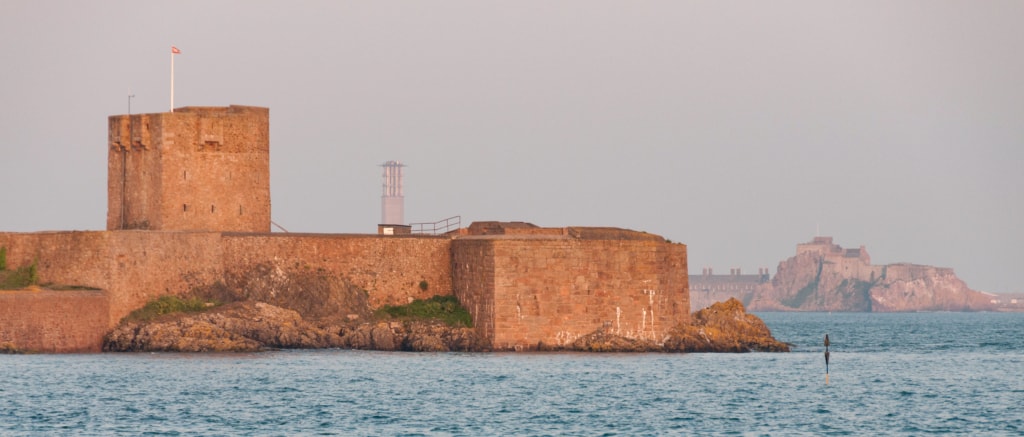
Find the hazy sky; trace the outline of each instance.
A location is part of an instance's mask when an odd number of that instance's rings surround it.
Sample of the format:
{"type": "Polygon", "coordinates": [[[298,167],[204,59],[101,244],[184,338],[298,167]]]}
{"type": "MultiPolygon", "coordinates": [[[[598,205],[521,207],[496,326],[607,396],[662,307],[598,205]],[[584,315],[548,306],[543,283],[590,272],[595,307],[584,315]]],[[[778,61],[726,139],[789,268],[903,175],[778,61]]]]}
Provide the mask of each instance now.
{"type": "Polygon", "coordinates": [[[393,2],[287,1],[64,2],[3,0],[0,13],[0,231],[102,230],[106,214],[107,116],[126,113],[130,91],[133,113],[169,110],[170,46],[177,45],[175,106],[253,105],[270,107],[272,219],[294,232],[375,232],[380,216],[381,162],[394,159],[406,163],[406,220],[423,223],[461,214],[464,225],[479,220],[527,221],[543,226],[615,226],[651,232],[688,244],[690,271],[774,268],[819,230],[846,247],[866,246],[874,263],[910,262],[951,267],[975,290],[1024,293],[1024,24],[1024,1],[747,1],[514,1],[428,1],[393,2]]]}

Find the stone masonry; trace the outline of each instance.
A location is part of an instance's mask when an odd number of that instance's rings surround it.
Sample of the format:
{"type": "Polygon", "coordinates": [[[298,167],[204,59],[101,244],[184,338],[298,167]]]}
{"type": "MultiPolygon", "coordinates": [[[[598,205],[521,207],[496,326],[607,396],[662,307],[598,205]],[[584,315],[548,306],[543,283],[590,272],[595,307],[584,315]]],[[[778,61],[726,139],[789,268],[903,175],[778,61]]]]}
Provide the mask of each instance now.
{"type": "Polygon", "coordinates": [[[660,237],[634,231],[606,228],[541,228],[531,232],[489,232],[484,235],[462,236],[452,241],[452,269],[454,293],[477,321],[478,332],[497,350],[532,350],[546,346],[566,346],[582,336],[600,329],[628,338],[662,342],[670,328],[689,320],[689,301],[685,245],[668,243],[660,237]]]}
{"type": "Polygon", "coordinates": [[[231,106],[227,107],[187,107],[164,113],[109,116],[108,189],[107,230],[139,229],[146,230],[203,230],[270,232],[269,149],[269,112],[267,108],[231,106]]]}

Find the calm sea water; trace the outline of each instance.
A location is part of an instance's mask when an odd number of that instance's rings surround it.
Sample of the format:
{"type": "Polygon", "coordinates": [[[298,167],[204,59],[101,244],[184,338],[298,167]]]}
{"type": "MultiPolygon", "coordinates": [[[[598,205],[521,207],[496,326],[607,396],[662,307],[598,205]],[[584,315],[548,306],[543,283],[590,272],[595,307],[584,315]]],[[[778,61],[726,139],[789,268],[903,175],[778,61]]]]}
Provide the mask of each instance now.
{"type": "Polygon", "coordinates": [[[760,313],[777,337],[796,346],[790,354],[423,354],[328,350],[271,352],[258,354],[136,354],[0,356],[0,435],[666,435],[687,434],[790,435],[919,435],[923,434],[1024,435],[1024,314],[970,313],[864,314],[760,313]],[[830,384],[825,384],[822,338],[827,331],[832,341],[830,384]]]}

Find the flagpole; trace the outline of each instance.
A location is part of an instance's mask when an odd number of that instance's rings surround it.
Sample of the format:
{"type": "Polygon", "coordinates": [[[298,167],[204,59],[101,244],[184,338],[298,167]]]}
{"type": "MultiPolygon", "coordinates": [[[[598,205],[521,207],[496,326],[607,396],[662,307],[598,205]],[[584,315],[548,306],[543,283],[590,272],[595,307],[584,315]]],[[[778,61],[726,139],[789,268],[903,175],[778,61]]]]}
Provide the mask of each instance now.
{"type": "Polygon", "coordinates": [[[174,113],[173,112],[174,108],[174,54],[174,47],[172,47],[171,54],[171,73],[170,96],[170,112],[174,113]]]}

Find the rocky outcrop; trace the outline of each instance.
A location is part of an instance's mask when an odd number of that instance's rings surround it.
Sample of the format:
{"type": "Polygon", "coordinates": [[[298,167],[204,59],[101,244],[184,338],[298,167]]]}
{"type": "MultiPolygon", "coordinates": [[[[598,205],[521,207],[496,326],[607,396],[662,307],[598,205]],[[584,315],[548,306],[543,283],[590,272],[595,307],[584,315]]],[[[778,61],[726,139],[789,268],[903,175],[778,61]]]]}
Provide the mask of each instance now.
{"type": "Polygon", "coordinates": [[[150,321],[122,323],[104,338],[103,351],[142,352],[245,352],[289,348],[343,348],[394,351],[460,351],[483,350],[482,344],[471,328],[451,327],[435,321],[390,321],[341,325],[324,325],[307,321],[296,311],[260,302],[245,301],[226,305],[204,313],[167,315],[150,321]]]}
{"type": "Polygon", "coordinates": [[[0,342],[0,354],[17,354],[24,353],[20,349],[10,342],[0,342]]]}
{"type": "Polygon", "coordinates": [[[208,300],[223,302],[256,301],[296,311],[303,319],[325,324],[370,320],[372,312],[368,297],[368,293],[345,278],[315,271],[292,269],[284,269],[277,265],[269,264],[253,264],[246,270],[225,272],[225,281],[193,290],[195,295],[208,300]]]}
{"type": "Polygon", "coordinates": [[[295,311],[264,303],[251,301],[229,304],[205,313],[167,315],[151,321],[122,323],[105,337],[103,351],[164,351],[193,352],[256,351],[268,348],[316,348],[339,347],[343,344],[339,336],[307,322],[295,311]]]}
{"type": "Polygon", "coordinates": [[[971,289],[953,273],[952,269],[904,263],[884,265],[871,265],[865,249],[843,249],[831,243],[831,237],[819,243],[817,237],[814,242],[798,246],[797,255],[779,263],[778,270],[771,282],[760,285],[754,292],[741,297],[747,300],[749,308],[754,311],[831,311],[864,312],[939,311],[978,311],[995,310],[991,296],[971,289]],[[801,246],[819,250],[800,250],[801,246]]]}
{"type": "Polygon", "coordinates": [[[759,318],[746,312],[741,302],[736,299],[729,299],[693,313],[691,323],[677,327],[671,334],[664,347],[669,351],[694,352],[789,352],[789,345],[775,339],[766,324],[759,318]]]}
{"type": "Polygon", "coordinates": [[[588,352],[728,352],[732,353],[753,352],[789,352],[789,345],[775,339],[763,321],[754,315],[747,313],[739,300],[733,298],[723,302],[719,302],[692,314],[691,323],[678,326],[671,330],[667,338],[660,344],[652,341],[631,339],[615,335],[604,328],[578,339],[564,350],[588,352]]]}
{"type": "Polygon", "coordinates": [[[801,253],[780,263],[776,274],[770,283],[762,284],[755,292],[749,304],[752,311],[841,311],[864,312],[872,311],[869,291],[873,284],[846,274],[834,264],[827,262],[825,258],[815,253],[801,253]]]}
{"type": "MultiPolygon", "coordinates": [[[[994,309],[991,296],[972,290],[950,270],[925,266],[899,265],[899,268],[913,272],[906,277],[892,278],[886,277],[871,286],[870,291],[871,306],[873,311],[886,312],[915,311],[957,311],[990,310],[994,309]]],[[[894,266],[888,266],[887,270],[892,270],[894,266]]]]}
{"type": "MultiPolygon", "coordinates": [[[[487,351],[487,345],[472,328],[450,326],[432,320],[400,321],[384,321],[335,325],[308,322],[296,311],[260,302],[247,301],[229,304],[204,313],[166,315],[148,322],[124,322],[105,337],[103,350],[108,351],[242,352],[284,348],[341,348],[395,351],[487,351]]],[[[624,352],[709,352],[789,351],[787,345],[774,339],[767,327],[758,317],[746,313],[740,301],[733,299],[694,313],[691,324],[676,327],[662,343],[626,338],[602,329],[578,339],[567,347],[555,347],[538,345],[538,349],[551,351],[624,352]]]]}
{"type": "Polygon", "coordinates": [[[486,345],[476,334],[472,328],[449,326],[437,321],[424,320],[420,321],[397,321],[363,324],[342,330],[343,348],[394,351],[429,352],[470,351],[486,351],[486,345]]]}

